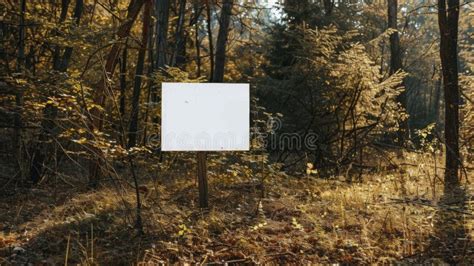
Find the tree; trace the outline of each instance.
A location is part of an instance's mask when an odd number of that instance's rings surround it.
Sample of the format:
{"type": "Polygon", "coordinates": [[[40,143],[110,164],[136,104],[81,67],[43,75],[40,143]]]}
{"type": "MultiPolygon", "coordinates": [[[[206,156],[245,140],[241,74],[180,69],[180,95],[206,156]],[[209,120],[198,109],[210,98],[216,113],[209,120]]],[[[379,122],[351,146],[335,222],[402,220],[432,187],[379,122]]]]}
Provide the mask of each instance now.
{"type": "MultiPolygon", "coordinates": [[[[222,82],[224,77],[226,54],[226,46],[228,38],[229,30],[230,19],[232,11],[233,5],[233,0],[224,0],[221,12],[219,23],[220,26],[216,45],[215,68],[213,73],[212,82],[222,82]]],[[[198,152],[197,156],[198,170],[199,199],[200,208],[208,208],[208,184],[207,180],[206,159],[206,152],[198,152]]],[[[209,5],[206,7],[209,8],[209,5]]],[[[212,53],[211,56],[212,59],[212,53]]]]}
{"type": "Polygon", "coordinates": [[[325,0],[323,1],[324,5],[325,15],[329,16],[329,14],[330,16],[334,7],[334,0],[325,0]]]}
{"type": "MultiPolygon", "coordinates": [[[[286,1],[284,10],[288,16],[282,16],[286,23],[275,26],[266,47],[267,63],[263,66],[266,72],[265,83],[260,84],[257,95],[263,105],[267,107],[268,112],[283,114],[279,135],[297,132],[304,138],[317,134],[316,143],[313,147],[302,145],[303,149],[290,148],[289,141],[276,137],[269,146],[273,148],[272,152],[288,165],[288,170],[297,169],[298,163],[309,160],[316,165],[321,176],[339,175],[346,174],[347,180],[353,180],[348,171],[353,167],[361,172],[365,167],[364,159],[374,154],[373,144],[383,139],[385,132],[395,132],[402,112],[396,99],[400,92],[401,80],[405,74],[401,72],[385,77],[375,60],[379,55],[372,51],[389,36],[379,24],[380,33],[366,41],[373,46],[361,45],[361,36],[367,37],[363,28],[364,33],[347,25],[324,27],[318,19],[322,16],[316,12],[309,17],[302,11],[298,12],[298,2],[286,1]]],[[[352,13],[349,7],[337,5],[328,19],[339,16],[342,11],[352,13]]],[[[386,6],[380,6],[381,21],[386,21],[386,6]]],[[[367,23],[357,17],[350,17],[353,23],[367,23]]],[[[318,10],[318,1],[305,8],[318,10]]]]}
{"type": "Polygon", "coordinates": [[[171,62],[171,66],[182,66],[186,61],[186,37],[184,33],[184,25],[186,9],[186,0],[179,0],[179,10],[178,19],[176,27],[175,38],[175,45],[171,62]]]}
{"type": "Polygon", "coordinates": [[[120,82],[119,80],[120,88],[119,108],[119,112],[122,117],[124,117],[125,113],[125,98],[127,83],[127,66],[128,48],[126,43],[123,49],[122,54],[119,61],[120,69],[120,82]]]}
{"type": "MultiPolygon", "coordinates": [[[[142,77],[144,70],[145,58],[149,36],[151,13],[150,11],[151,7],[151,1],[149,0],[145,3],[143,14],[142,33],[142,41],[140,45],[137,62],[132,99],[132,114],[129,129],[129,139],[127,148],[131,148],[136,145],[139,114],[142,77]]],[[[143,228],[141,210],[141,203],[138,179],[136,174],[135,165],[130,153],[128,157],[136,194],[136,222],[135,226],[139,234],[143,234],[143,228]]]]}
{"type": "MultiPolygon", "coordinates": [[[[40,142],[34,151],[30,169],[30,178],[33,183],[37,183],[43,174],[43,170],[49,147],[48,143],[57,130],[57,126],[55,121],[58,114],[58,108],[52,104],[47,103],[43,110],[43,118],[41,122],[41,131],[38,140],[40,142]]],[[[68,68],[69,62],[73,52],[73,47],[66,47],[61,59],[61,48],[59,44],[55,48],[53,55],[53,70],[61,72],[66,72],[68,68]]],[[[73,17],[75,27],[79,25],[82,14],[84,5],[83,0],[77,0],[75,5],[73,17]]],[[[60,25],[66,21],[70,0],[63,0],[61,6],[61,11],[58,23],[60,25]]]]}
{"type": "Polygon", "coordinates": [[[207,19],[206,23],[208,36],[209,48],[210,67],[210,71],[209,80],[212,80],[214,75],[214,53],[212,27],[212,18],[211,7],[209,1],[210,0],[206,0],[206,19],[207,19]]]}
{"type": "MultiPolygon", "coordinates": [[[[59,19],[58,24],[63,24],[66,19],[70,2],[70,0],[62,0],[61,3],[61,10],[59,19]]],[[[53,69],[58,70],[59,70],[60,66],[60,57],[61,49],[60,45],[56,45],[53,55],[53,69]]],[[[57,30],[56,35],[60,34],[59,33],[57,30]]]]}
{"type": "MultiPolygon", "coordinates": [[[[19,172],[20,177],[22,180],[24,176],[23,167],[23,161],[22,138],[22,128],[23,126],[21,110],[23,109],[23,91],[18,91],[15,95],[15,100],[16,110],[14,118],[14,124],[15,128],[14,132],[13,143],[15,151],[15,156],[17,161],[19,172]]],[[[22,0],[20,3],[20,11],[18,37],[18,49],[16,71],[20,73],[24,72],[26,66],[25,53],[26,34],[25,19],[26,11],[27,9],[26,4],[26,0],[22,0]]]]}
{"type": "MultiPolygon", "coordinates": [[[[167,57],[168,45],[168,27],[169,23],[170,1],[168,0],[156,0],[155,3],[155,9],[154,9],[156,21],[155,26],[155,40],[156,52],[154,60],[154,64],[153,68],[158,70],[163,71],[165,67],[168,63],[167,57]]],[[[156,91],[155,86],[152,86],[151,91],[151,102],[159,102],[159,96],[156,91]]]]}
{"type": "Polygon", "coordinates": [[[150,7],[151,7],[148,0],[145,6],[143,17],[142,38],[138,55],[134,84],[132,100],[132,109],[128,135],[128,143],[127,147],[130,148],[136,145],[138,125],[138,120],[140,105],[139,106],[142,82],[142,76],[144,72],[145,58],[149,36],[150,14],[150,7]]]}
{"type": "MultiPolygon", "coordinates": [[[[73,49],[72,47],[66,47],[61,61],[59,66],[59,70],[63,72],[67,71],[68,66],[72,55],[73,49]]],[[[76,3],[73,16],[75,25],[78,26],[80,22],[82,15],[84,7],[84,1],[82,0],[77,0],[76,3]]]]}
{"type": "Polygon", "coordinates": [[[202,6],[199,1],[195,0],[194,0],[193,5],[193,10],[194,14],[191,20],[190,25],[195,25],[194,43],[196,51],[196,76],[199,77],[201,76],[201,54],[200,50],[201,46],[201,42],[199,37],[200,23],[200,17],[203,9],[202,6]]]}
{"type": "Polygon", "coordinates": [[[443,84],[445,103],[445,144],[446,150],[445,169],[444,186],[445,193],[452,194],[459,186],[460,182],[458,174],[460,165],[459,146],[459,110],[460,96],[458,74],[458,52],[457,48],[458,40],[459,0],[438,0],[438,21],[440,33],[440,55],[442,68],[443,84]]]}
{"type": "Polygon", "coordinates": [[[215,82],[222,82],[224,77],[225,64],[226,56],[226,46],[228,37],[230,20],[233,4],[233,0],[224,0],[222,8],[220,17],[219,24],[220,25],[216,45],[215,66],[212,81],[215,82]]]}
{"type": "Polygon", "coordinates": [[[398,5],[397,0],[388,0],[388,28],[395,31],[390,35],[390,69],[389,71],[390,75],[402,69],[402,63],[400,47],[400,40],[398,30],[397,21],[398,5]]]}
{"type": "Polygon", "coordinates": [[[156,0],[155,9],[156,25],[155,29],[156,33],[156,47],[157,51],[156,56],[156,65],[157,69],[164,68],[167,63],[168,63],[167,58],[167,52],[168,44],[167,39],[168,33],[169,15],[170,5],[169,0],[156,0]]]}
{"type": "MultiPolygon", "coordinates": [[[[108,82],[107,83],[108,77],[113,76],[118,60],[123,41],[127,37],[129,36],[131,29],[139,13],[141,8],[146,0],[131,0],[128,9],[127,17],[121,24],[118,29],[117,34],[118,40],[114,43],[107,56],[104,69],[104,74],[100,81],[96,84],[93,99],[95,105],[90,111],[90,120],[88,126],[92,134],[96,131],[101,131],[103,127],[103,111],[98,106],[102,107],[105,102],[105,92],[108,82]]],[[[103,159],[103,154],[99,148],[93,146],[90,147],[93,154],[89,166],[89,182],[92,187],[98,186],[98,179],[101,174],[101,162],[103,159]]]]}
{"type": "MultiPolygon", "coordinates": [[[[394,30],[390,35],[390,63],[389,74],[392,75],[398,71],[402,70],[402,57],[400,45],[400,40],[397,23],[398,23],[397,15],[398,11],[398,0],[388,0],[388,28],[394,30]]],[[[407,138],[409,138],[409,127],[408,122],[406,119],[401,122],[400,130],[399,128],[398,135],[399,143],[402,145],[407,138]]],[[[407,95],[404,90],[397,98],[403,108],[407,109],[407,95]]]]}

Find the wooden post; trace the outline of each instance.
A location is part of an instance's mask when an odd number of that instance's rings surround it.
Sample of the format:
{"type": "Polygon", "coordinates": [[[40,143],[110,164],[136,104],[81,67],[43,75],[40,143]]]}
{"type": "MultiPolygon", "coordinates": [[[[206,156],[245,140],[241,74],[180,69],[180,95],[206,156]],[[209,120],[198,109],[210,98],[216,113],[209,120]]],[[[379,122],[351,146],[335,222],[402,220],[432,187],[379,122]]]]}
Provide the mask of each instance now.
{"type": "Polygon", "coordinates": [[[199,204],[200,208],[207,208],[208,206],[208,192],[207,171],[207,166],[206,162],[207,158],[207,153],[204,151],[198,151],[197,154],[197,175],[198,179],[199,195],[199,204]]]}

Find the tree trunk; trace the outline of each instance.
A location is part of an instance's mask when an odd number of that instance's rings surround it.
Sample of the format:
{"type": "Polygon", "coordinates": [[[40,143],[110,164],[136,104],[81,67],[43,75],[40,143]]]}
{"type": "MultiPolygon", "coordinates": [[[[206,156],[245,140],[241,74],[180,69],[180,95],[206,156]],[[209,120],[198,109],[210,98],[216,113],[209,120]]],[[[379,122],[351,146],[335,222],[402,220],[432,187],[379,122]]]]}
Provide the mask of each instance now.
{"type": "MultiPolygon", "coordinates": [[[[147,135],[150,106],[150,101],[152,101],[152,94],[155,92],[156,84],[152,78],[148,78],[148,85],[147,83],[148,89],[146,98],[146,102],[147,102],[144,120],[143,139],[143,145],[146,146],[148,141],[147,142],[148,135],[147,135]]],[[[151,77],[154,71],[154,64],[153,37],[154,27],[153,23],[149,23],[149,27],[148,42],[148,68],[147,72],[149,77],[151,77]]],[[[153,13],[153,7],[150,7],[150,13],[153,13]]]]}
{"type": "MultiPolygon", "coordinates": [[[[60,17],[58,23],[58,24],[62,24],[66,19],[69,6],[70,2],[70,0],[62,0],[61,3],[61,10],[60,17]]],[[[55,49],[53,53],[53,69],[55,70],[59,70],[60,64],[60,59],[61,49],[60,45],[56,45],[55,49]]],[[[59,35],[59,31],[58,33],[57,29],[55,35],[59,35]]]]}
{"type": "MultiPolygon", "coordinates": [[[[66,72],[69,64],[70,59],[72,55],[73,49],[72,47],[66,47],[63,57],[59,66],[59,70],[63,72],[66,72]]],[[[75,26],[79,26],[80,20],[81,19],[84,7],[84,1],[82,0],[76,0],[76,4],[74,9],[74,13],[73,15],[75,26]]]]}
{"type": "Polygon", "coordinates": [[[198,1],[195,1],[194,6],[194,20],[190,23],[195,25],[195,38],[194,43],[195,41],[196,57],[196,62],[197,68],[196,77],[200,78],[201,74],[201,57],[200,46],[201,46],[199,38],[199,33],[200,25],[199,21],[202,10],[202,9],[198,1]]]}
{"type": "Polygon", "coordinates": [[[207,22],[207,29],[208,35],[209,49],[210,67],[210,71],[209,80],[212,81],[214,74],[214,53],[212,27],[212,18],[211,9],[210,5],[209,0],[206,0],[206,4],[207,22]]]}
{"type": "MultiPolygon", "coordinates": [[[[402,57],[400,45],[400,42],[397,24],[398,20],[397,18],[398,6],[397,0],[388,0],[388,28],[392,29],[396,31],[390,35],[390,63],[389,74],[391,75],[402,69],[402,57]]],[[[409,130],[408,119],[401,122],[400,128],[398,132],[398,136],[399,144],[403,146],[405,141],[410,136],[409,130]]],[[[397,97],[397,101],[400,102],[401,106],[407,111],[407,104],[406,91],[404,91],[397,97]]]]}
{"type": "Polygon", "coordinates": [[[455,192],[460,185],[459,174],[460,159],[459,148],[459,112],[460,94],[458,80],[458,57],[457,44],[458,36],[459,4],[459,0],[443,0],[438,0],[438,20],[440,32],[440,54],[442,69],[445,104],[445,141],[446,151],[444,187],[445,192],[449,195],[455,192]]]}
{"type": "MultiPolygon", "coordinates": [[[[217,43],[216,58],[216,62],[214,71],[214,75],[212,79],[213,82],[222,82],[224,77],[226,44],[228,36],[229,30],[230,18],[233,4],[233,0],[224,0],[220,18],[220,25],[218,38],[217,43]]],[[[207,167],[206,163],[207,153],[203,151],[197,152],[197,172],[199,191],[199,204],[201,208],[208,208],[208,190],[207,171],[207,167]]]]}
{"type": "Polygon", "coordinates": [[[142,37],[142,41],[138,55],[134,84],[132,100],[132,106],[131,119],[129,128],[128,143],[127,147],[130,148],[136,146],[136,143],[138,131],[138,120],[140,105],[140,100],[142,77],[144,71],[145,55],[146,55],[148,39],[150,19],[150,7],[151,9],[150,1],[147,1],[145,5],[143,16],[142,37]]]}
{"type": "Polygon", "coordinates": [[[156,4],[155,15],[157,19],[156,24],[156,47],[157,51],[156,66],[159,69],[164,68],[167,63],[168,63],[167,58],[167,54],[168,44],[167,40],[169,19],[169,13],[170,5],[169,0],[156,0],[156,4]]]}
{"type": "Polygon", "coordinates": [[[323,0],[324,7],[325,13],[326,16],[330,16],[332,12],[334,5],[334,0],[323,0]]]}
{"type": "MultiPolygon", "coordinates": [[[[390,71],[389,69],[390,76],[402,68],[402,64],[400,48],[400,42],[398,30],[390,35],[390,71]]],[[[398,5],[397,0],[388,0],[388,28],[392,29],[397,30],[397,19],[398,5]]]]}
{"type": "Polygon", "coordinates": [[[175,36],[175,47],[174,47],[172,63],[171,65],[176,66],[182,66],[185,62],[186,61],[185,54],[186,49],[185,48],[186,40],[184,34],[184,28],[186,0],[179,0],[179,10],[178,19],[175,36]]]}
{"type": "MultiPolygon", "coordinates": [[[[131,0],[128,9],[127,17],[118,28],[117,35],[118,39],[112,47],[107,57],[105,67],[105,71],[104,75],[98,83],[96,84],[94,94],[94,104],[101,106],[103,106],[105,102],[105,93],[104,93],[108,83],[107,78],[113,76],[120,52],[123,40],[130,35],[131,29],[139,13],[141,8],[145,1],[151,1],[149,0],[131,0]]],[[[104,158],[101,150],[96,147],[92,146],[90,148],[93,154],[89,167],[89,180],[90,186],[95,187],[98,185],[98,180],[101,174],[101,170],[100,166],[102,165],[104,158]]],[[[101,131],[103,126],[103,113],[97,106],[90,109],[90,121],[89,125],[90,133],[93,134],[94,130],[101,131]]]]}
{"type": "Polygon", "coordinates": [[[122,118],[125,116],[126,93],[127,83],[127,62],[128,52],[127,43],[125,43],[125,47],[123,48],[122,55],[119,60],[120,70],[120,82],[119,80],[120,86],[120,90],[119,107],[119,111],[122,118]]]}
{"type": "Polygon", "coordinates": [[[216,44],[216,48],[215,65],[214,73],[212,81],[215,82],[222,82],[224,77],[225,66],[226,56],[226,48],[229,30],[230,19],[233,5],[233,0],[224,0],[220,16],[219,24],[220,24],[218,36],[216,44]]]}
{"type": "Polygon", "coordinates": [[[441,96],[442,76],[442,71],[439,75],[440,77],[436,80],[435,85],[435,92],[433,108],[434,114],[434,119],[436,126],[436,131],[440,136],[442,131],[441,126],[440,112],[441,104],[441,96]]]}
{"type": "MultiPolygon", "coordinates": [[[[15,155],[17,162],[19,172],[19,176],[23,181],[24,175],[24,164],[23,160],[22,137],[22,131],[23,123],[22,119],[23,99],[23,91],[17,91],[15,97],[15,103],[16,107],[14,119],[14,130],[13,143],[15,155]]],[[[19,32],[18,50],[16,70],[19,73],[23,73],[25,69],[25,39],[26,35],[25,24],[26,4],[26,0],[21,0],[20,5],[20,11],[19,32]]]]}

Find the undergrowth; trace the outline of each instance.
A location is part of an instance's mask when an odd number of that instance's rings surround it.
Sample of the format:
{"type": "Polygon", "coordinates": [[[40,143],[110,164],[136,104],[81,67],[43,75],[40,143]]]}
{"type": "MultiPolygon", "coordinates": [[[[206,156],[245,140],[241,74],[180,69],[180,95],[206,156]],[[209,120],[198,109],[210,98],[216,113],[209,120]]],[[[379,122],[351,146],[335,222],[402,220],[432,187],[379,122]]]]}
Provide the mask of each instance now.
{"type": "MultiPolygon", "coordinates": [[[[210,173],[210,210],[199,210],[195,180],[192,170],[187,172],[170,172],[165,176],[156,177],[153,173],[142,173],[143,214],[145,235],[134,234],[134,191],[131,187],[120,194],[112,183],[94,191],[60,182],[54,187],[49,181],[33,189],[17,190],[16,195],[4,196],[0,202],[0,259],[5,263],[38,263],[59,264],[63,263],[91,265],[95,264],[196,263],[304,263],[390,263],[408,261],[432,260],[433,241],[437,239],[438,220],[442,211],[462,215],[465,227],[469,225],[472,217],[469,210],[458,210],[442,204],[440,179],[441,169],[434,173],[430,157],[422,154],[404,154],[405,159],[398,169],[365,175],[362,183],[347,183],[344,178],[321,179],[311,175],[295,177],[278,174],[265,178],[265,197],[261,197],[261,185],[252,177],[237,176],[231,171],[218,171],[210,173]]],[[[466,245],[457,258],[458,262],[473,261],[467,235],[466,245]]]]}

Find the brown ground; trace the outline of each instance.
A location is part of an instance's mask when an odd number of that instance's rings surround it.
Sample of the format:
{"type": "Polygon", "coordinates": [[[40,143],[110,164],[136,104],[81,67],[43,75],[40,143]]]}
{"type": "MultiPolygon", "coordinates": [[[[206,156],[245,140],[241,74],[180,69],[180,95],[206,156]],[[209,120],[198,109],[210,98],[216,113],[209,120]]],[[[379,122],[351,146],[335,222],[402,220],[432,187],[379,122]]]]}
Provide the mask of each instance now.
{"type": "Polygon", "coordinates": [[[433,174],[420,167],[419,159],[413,158],[417,165],[394,173],[372,174],[364,184],[350,184],[336,180],[323,180],[313,177],[298,178],[279,175],[267,178],[266,197],[260,200],[260,189],[247,179],[223,173],[210,173],[211,208],[207,211],[199,211],[197,207],[197,190],[191,173],[171,173],[152,182],[149,175],[142,178],[145,185],[143,214],[145,235],[137,235],[134,227],[134,191],[129,187],[121,196],[111,183],[93,192],[82,185],[71,186],[59,181],[55,187],[51,180],[33,189],[21,189],[5,192],[0,201],[0,264],[19,264],[31,262],[37,265],[71,263],[113,265],[144,263],[225,263],[329,263],[434,262],[463,262],[467,264],[474,262],[474,249],[470,241],[470,196],[466,195],[467,203],[464,209],[442,203],[439,196],[440,184],[433,192],[433,174]],[[450,231],[449,237],[442,235],[450,231]],[[448,223],[451,231],[445,228],[448,223]]]}

